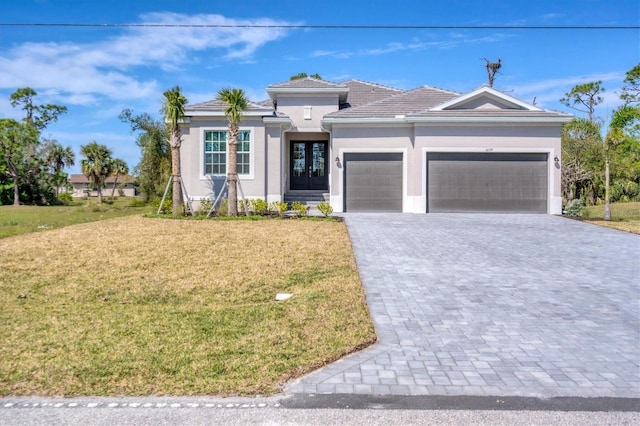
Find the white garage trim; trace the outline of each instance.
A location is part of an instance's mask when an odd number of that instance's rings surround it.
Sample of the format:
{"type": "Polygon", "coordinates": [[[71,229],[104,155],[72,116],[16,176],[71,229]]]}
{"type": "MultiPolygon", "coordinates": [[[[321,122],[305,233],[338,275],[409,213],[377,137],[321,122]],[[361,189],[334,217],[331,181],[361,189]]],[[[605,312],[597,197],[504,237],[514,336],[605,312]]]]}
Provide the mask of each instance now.
{"type": "Polygon", "coordinates": [[[422,149],[422,171],[420,203],[416,199],[415,208],[419,207],[416,212],[427,213],[427,152],[434,152],[457,153],[520,153],[524,154],[529,153],[548,153],[547,166],[548,186],[547,191],[547,214],[562,214],[562,202],[561,197],[555,197],[554,194],[555,181],[554,172],[555,163],[554,159],[557,154],[553,148],[476,148],[462,148],[428,147],[422,149]]]}
{"type": "Polygon", "coordinates": [[[407,148],[340,148],[338,151],[339,164],[338,183],[337,194],[332,193],[330,201],[334,212],[344,212],[344,153],[402,153],[402,184],[403,188],[402,201],[402,212],[411,212],[408,200],[407,192],[408,178],[407,172],[408,168],[408,160],[407,158],[408,152],[407,148]]]}

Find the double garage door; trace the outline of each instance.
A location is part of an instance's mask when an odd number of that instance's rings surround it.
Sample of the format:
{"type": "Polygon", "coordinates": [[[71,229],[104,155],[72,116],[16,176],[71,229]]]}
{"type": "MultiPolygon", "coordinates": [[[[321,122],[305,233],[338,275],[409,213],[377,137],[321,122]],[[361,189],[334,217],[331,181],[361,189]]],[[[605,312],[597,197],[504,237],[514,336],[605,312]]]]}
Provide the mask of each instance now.
{"type": "MultiPolygon", "coordinates": [[[[547,213],[548,175],[547,153],[427,153],[427,212],[510,212],[547,213]]],[[[384,211],[402,211],[403,178],[401,153],[346,153],[344,157],[344,209],[351,212],[384,211]]]]}

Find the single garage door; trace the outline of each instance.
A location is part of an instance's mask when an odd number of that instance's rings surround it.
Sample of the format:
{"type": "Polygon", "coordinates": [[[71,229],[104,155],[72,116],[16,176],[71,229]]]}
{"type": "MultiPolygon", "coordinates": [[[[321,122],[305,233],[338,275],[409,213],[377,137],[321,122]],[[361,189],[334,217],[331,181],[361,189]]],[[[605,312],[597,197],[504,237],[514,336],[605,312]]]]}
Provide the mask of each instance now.
{"type": "Polygon", "coordinates": [[[356,212],[393,211],[402,212],[402,153],[346,153],[344,157],[344,195],[345,211],[356,212]]]}
{"type": "Polygon", "coordinates": [[[547,213],[548,175],[547,153],[427,153],[427,164],[428,212],[504,212],[547,213]]]}

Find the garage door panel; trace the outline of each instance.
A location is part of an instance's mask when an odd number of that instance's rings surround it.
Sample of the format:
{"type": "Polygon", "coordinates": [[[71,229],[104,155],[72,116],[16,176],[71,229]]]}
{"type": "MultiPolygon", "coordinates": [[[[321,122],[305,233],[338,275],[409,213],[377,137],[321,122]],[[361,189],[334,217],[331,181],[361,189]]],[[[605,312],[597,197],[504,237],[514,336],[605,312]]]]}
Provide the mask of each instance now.
{"type": "Polygon", "coordinates": [[[402,211],[402,153],[350,153],[344,155],[345,211],[402,211]]]}
{"type": "Polygon", "coordinates": [[[513,154],[451,153],[428,153],[427,161],[428,212],[526,212],[547,213],[547,154],[513,154]]]}

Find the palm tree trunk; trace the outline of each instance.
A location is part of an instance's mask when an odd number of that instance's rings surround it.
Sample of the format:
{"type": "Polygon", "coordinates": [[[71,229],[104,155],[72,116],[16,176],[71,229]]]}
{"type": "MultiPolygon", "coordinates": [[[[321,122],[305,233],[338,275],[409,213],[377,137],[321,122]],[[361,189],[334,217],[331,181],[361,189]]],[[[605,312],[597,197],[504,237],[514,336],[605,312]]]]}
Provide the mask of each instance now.
{"type": "Polygon", "coordinates": [[[116,187],[119,174],[117,173],[116,172],[115,177],[112,190],[111,198],[114,199],[114,196],[116,187]]]}
{"type": "Polygon", "coordinates": [[[101,189],[102,182],[97,182],[98,201],[98,204],[102,204],[102,187],[101,189]]]}
{"type": "Polygon", "coordinates": [[[610,203],[610,167],[609,154],[608,149],[605,153],[605,197],[604,216],[604,220],[611,220],[610,203]]]}
{"type": "Polygon", "coordinates": [[[228,165],[228,172],[227,176],[228,186],[228,216],[238,216],[237,183],[237,139],[238,131],[237,126],[231,126],[229,129],[228,148],[229,146],[228,165]]]}
{"type": "Polygon", "coordinates": [[[177,215],[182,215],[183,205],[181,178],[180,155],[180,146],[176,144],[171,144],[172,168],[172,214],[177,215]]]}

